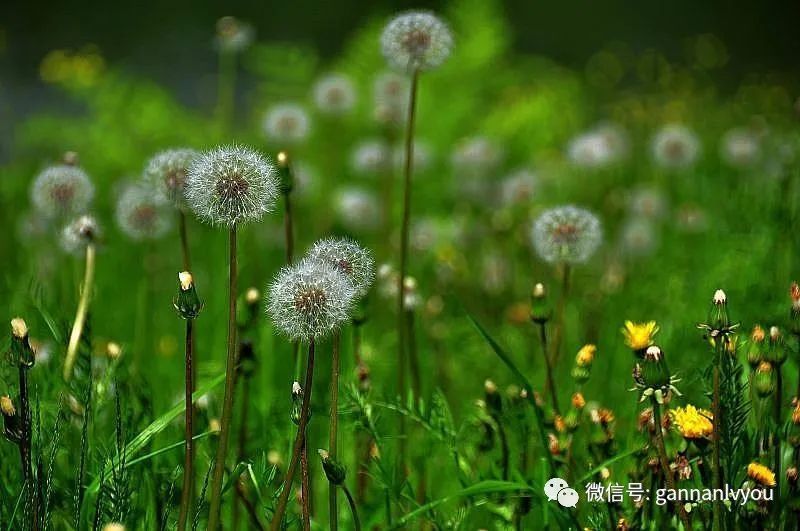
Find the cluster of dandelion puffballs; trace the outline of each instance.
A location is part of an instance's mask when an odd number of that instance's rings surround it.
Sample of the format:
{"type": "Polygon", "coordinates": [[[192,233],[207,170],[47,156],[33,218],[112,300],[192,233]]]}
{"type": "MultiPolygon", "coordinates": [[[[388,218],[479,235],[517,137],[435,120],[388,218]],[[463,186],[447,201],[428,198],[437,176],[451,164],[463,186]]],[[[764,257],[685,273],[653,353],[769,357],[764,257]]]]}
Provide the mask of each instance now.
{"type": "Polygon", "coordinates": [[[277,275],[267,290],[267,311],[276,327],[291,340],[310,341],[323,337],[339,327],[350,318],[354,304],[367,293],[374,279],[374,260],[369,252],[352,240],[330,238],[317,241],[302,260],[295,265],[284,267],[277,275]]]}

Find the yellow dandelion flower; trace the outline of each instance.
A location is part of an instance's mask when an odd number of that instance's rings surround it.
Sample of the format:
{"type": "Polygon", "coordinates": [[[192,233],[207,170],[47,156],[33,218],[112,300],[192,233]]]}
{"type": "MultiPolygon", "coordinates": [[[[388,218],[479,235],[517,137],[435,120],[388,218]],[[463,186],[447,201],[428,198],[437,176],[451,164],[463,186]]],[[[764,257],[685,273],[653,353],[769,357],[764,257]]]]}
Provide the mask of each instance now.
{"type": "Polygon", "coordinates": [[[627,346],[634,350],[643,350],[653,344],[653,338],[660,329],[654,320],[646,323],[635,323],[629,320],[624,322],[624,328],[621,330],[625,338],[625,342],[627,346]]]}
{"type": "Polygon", "coordinates": [[[796,425],[800,425],[800,403],[799,403],[793,408],[792,413],[792,423],[796,425]]]}
{"type": "Polygon", "coordinates": [[[554,426],[557,432],[560,433],[564,433],[566,430],[566,424],[563,418],[559,415],[557,415],[554,419],[554,426]]]}
{"type": "Polygon", "coordinates": [[[776,485],[775,474],[772,470],[765,466],[756,462],[752,462],[747,467],[747,474],[750,479],[764,486],[772,487],[776,485]]]}
{"type": "Polygon", "coordinates": [[[572,405],[575,409],[581,409],[585,406],[586,402],[584,397],[581,392],[576,392],[572,397],[571,401],[572,405]]]}
{"type": "Polygon", "coordinates": [[[596,346],[592,344],[586,344],[579,350],[576,356],[576,365],[580,367],[586,367],[592,364],[595,355],[597,350],[596,346]]]}
{"type": "Polygon", "coordinates": [[[708,438],[713,432],[712,414],[708,411],[699,409],[692,405],[688,405],[683,408],[679,407],[670,411],[671,418],[678,430],[684,438],[691,439],[699,439],[708,438]]]}

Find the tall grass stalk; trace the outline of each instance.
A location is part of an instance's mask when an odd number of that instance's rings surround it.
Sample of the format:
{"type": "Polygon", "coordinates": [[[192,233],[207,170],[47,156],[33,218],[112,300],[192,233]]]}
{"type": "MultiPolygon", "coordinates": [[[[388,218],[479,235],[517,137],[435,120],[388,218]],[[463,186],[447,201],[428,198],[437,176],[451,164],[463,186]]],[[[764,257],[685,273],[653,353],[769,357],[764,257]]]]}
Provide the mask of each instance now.
{"type": "Polygon", "coordinates": [[[305,437],[306,428],[308,423],[313,381],[313,375],[315,355],[315,343],[313,338],[309,343],[304,386],[304,390],[298,429],[293,446],[292,454],[289,465],[287,469],[284,485],[275,508],[275,512],[270,527],[271,531],[277,531],[282,529],[282,523],[286,510],[293,482],[305,437]]]}
{"type": "MultiPolygon", "coordinates": [[[[411,200],[411,186],[414,152],[414,135],[416,115],[416,105],[419,76],[419,69],[414,69],[411,76],[411,81],[406,129],[403,189],[403,204],[400,249],[400,260],[397,291],[398,302],[397,307],[398,368],[398,394],[405,395],[406,349],[406,313],[404,307],[404,284],[407,271],[411,200]]],[[[406,450],[405,431],[405,420],[401,415],[400,424],[400,462],[401,468],[405,467],[406,450]]]]}
{"type": "Polygon", "coordinates": [[[90,303],[95,273],[96,251],[95,243],[89,243],[86,247],[84,279],[81,288],[80,297],[69,341],[63,369],[63,378],[68,381],[71,379],[78,352],[81,337],[86,320],[90,303]]]}
{"type": "Polygon", "coordinates": [[[234,224],[229,230],[229,304],[225,388],[219,438],[213,473],[208,525],[209,530],[216,531],[220,526],[221,499],[232,416],[237,357],[236,324],[237,292],[237,230],[234,224]]]}

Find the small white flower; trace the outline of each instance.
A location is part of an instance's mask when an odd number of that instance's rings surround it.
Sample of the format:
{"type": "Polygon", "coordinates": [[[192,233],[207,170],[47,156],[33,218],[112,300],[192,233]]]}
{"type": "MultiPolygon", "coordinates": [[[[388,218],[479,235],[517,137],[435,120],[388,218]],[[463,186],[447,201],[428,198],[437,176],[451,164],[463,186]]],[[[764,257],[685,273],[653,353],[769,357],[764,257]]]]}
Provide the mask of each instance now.
{"type": "Polygon", "coordinates": [[[413,11],[398,15],[389,22],[384,29],[381,38],[381,46],[383,54],[390,66],[400,71],[429,70],[440,66],[450,55],[453,45],[452,35],[447,25],[434,15],[423,11],[413,11]]]}

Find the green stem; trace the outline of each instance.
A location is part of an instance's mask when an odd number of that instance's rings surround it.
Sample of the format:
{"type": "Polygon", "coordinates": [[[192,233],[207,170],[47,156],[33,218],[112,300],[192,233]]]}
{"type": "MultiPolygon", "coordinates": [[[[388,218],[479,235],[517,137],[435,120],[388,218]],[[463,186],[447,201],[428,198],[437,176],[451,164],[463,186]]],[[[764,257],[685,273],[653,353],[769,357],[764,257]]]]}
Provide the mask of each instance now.
{"type": "Polygon", "coordinates": [[[562,282],[561,291],[556,312],[556,323],[552,345],[552,351],[550,354],[550,362],[553,366],[557,366],[561,351],[561,347],[564,334],[566,305],[569,293],[570,285],[569,281],[571,270],[569,264],[564,263],[562,267],[562,282]]]}
{"type": "Polygon", "coordinates": [[[184,452],[184,472],[178,524],[178,531],[185,531],[188,519],[189,511],[194,488],[194,460],[193,427],[193,405],[192,396],[195,390],[193,359],[193,319],[186,319],[185,349],[185,429],[184,452]]]}
{"type": "Polygon", "coordinates": [[[539,322],[540,343],[542,347],[542,353],[546,370],[546,391],[550,394],[553,407],[556,414],[559,414],[559,408],[556,389],[554,381],[552,366],[548,353],[547,344],[547,338],[545,322],[539,322]]]}
{"type": "Polygon", "coordinates": [[[232,417],[236,375],[237,352],[236,329],[237,283],[237,250],[236,225],[230,227],[229,236],[229,303],[226,370],[225,387],[221,420],[219,439],[214,466],[208,524],[208,529],[212,531],[219,529],[221,521],[222,490],[232,417]]]}
{"type": "MultiPolygon", "coordinates": [[[[666,451],[662,426],[660,405],[653,397],[651,401],[653,413],[653,419],[655,426],[655,432],[656,446],[660,463],[667,487],[671,491],[676,492],[675,484],[666,451]]],[[[676,510],[686,530],[692,530],[691,522],[683,506],[680,502],[676,502],[675,505],[676,510]]]]}
{"type": "Polygon", "coordinates": [[[361,531],[361,526],[356,504],[354,500],[352,495],[346,485],[343,484],[342,487],[344,491],[350,507],[355,529],[355,531],[361,531]]]}
{"type": "MultiPolygon", "coordinates": [[[[332,368],[330,388],[330,419],[329,442],[329,453],[335,459],[337,458],[338,434],[338,390],[340,374],[340,349],[341,337],[339,331],[334,331],[331,364],[332,368]]],[[[332,531],[338,531],[338,514],[336,486],[329,482],[329,529],[332,531]]]]}
{"type": "Polygon", "coordinates": [[[74,322],[71,332],[63,370],[63,378],[68,381],[71,379],[75,363],[77,359],[78,348],[85,323],[91,298],[91,294],[95,271],[95,265],[96,249],[94,243],[89,243],[86,248],[86,259],[83,284],[74,322]]]}
{"type": "MultiPolygon", "coordinates": [[[[413,142],[416,113],[416,103],[419,72],[415,69],[412,74],[408,108],[407,125],[405,141],[405,150],[403,196],[403,207],[401,231],[400,254],[397,294],[398,298],[397,313],[398,361],[398,392],[402,397],[405,393],[406,347],[405,326],[406,314],[404,306],[404,283],[407,271],[411,200],[411,181],[413,165],[413,142]]],[[[405,428],[405,418],[400,416],[400,449],[399,456],[401,471],[404,475],[406,451],[405,428]]]]}
{"type": "Polygon", "coordinates": [[[309,344],[308,357],[306,367],[306,372],[304,392],[298,429],[293,446],[292,456],[286,474],[284,486],[277,503],[273,519],[270,525],[271,531],[277,531],[281,529],[282,523],[286,510],[288,499],[305,437],[305,433],[308,422],[313,380],[313,374],[315,351],[315,346],[313,338],[309,344]]]}
{"type": "Polygon", "coordinates": [[[782,449],[780,427],[782,423],[781,412],[783,396],[783,386],[782,367],[778,363],[775,368],[776,372],[776,387],[774,407],[774,414],[775,432],[774,437],[775,483],[774,489],[775,495],[775,502],[773,506],[774,513],[779,520],[782,514],[781,500],[782,454],[782,449]]]}
{"type": "Polygon", "coordinates": [[[311,511],[310,504],[310,498],[311,494],[308,455],[307,433],[303,440],[300,458],[301,470],[301,503],[303,527],[304,531],[310,531],[310,515],[311,511]]]}
{"type": "MultiPolygon", "coordinates": [[[[713,422],[712,441],[712,480],[714,489],[721,489],[722,485],[720,457],[720,425],[722,421],[721,417],[720,396],[720,367],[719,367],[721,355],[720,346],[716,347],[715,359],[713,368],[712,409],[713,422]]],[[[712,530],[717,531],[721,530],[722,506],[722,502],[716,499],[712,504],[713,517],[712,530]]]]}

